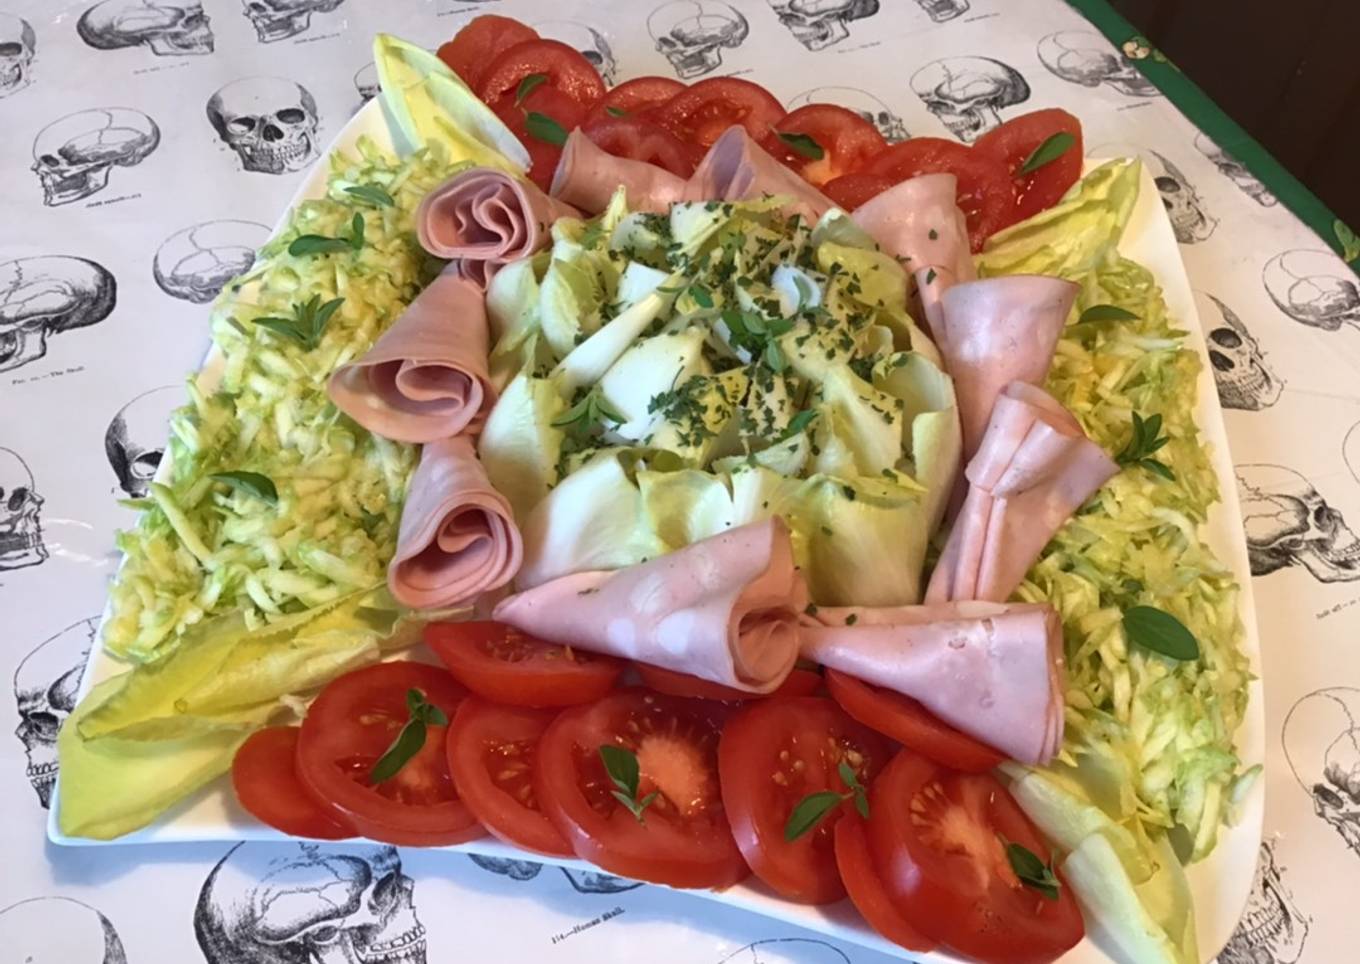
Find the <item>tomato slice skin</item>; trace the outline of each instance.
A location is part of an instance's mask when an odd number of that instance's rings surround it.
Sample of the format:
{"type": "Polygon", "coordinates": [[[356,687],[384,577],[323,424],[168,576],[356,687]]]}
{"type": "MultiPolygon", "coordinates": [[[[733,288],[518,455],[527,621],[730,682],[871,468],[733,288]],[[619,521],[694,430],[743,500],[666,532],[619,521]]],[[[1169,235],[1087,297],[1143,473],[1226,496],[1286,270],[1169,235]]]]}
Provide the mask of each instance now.
{"type": "Polygon", "coordinates": [[[985,961],[1009,964],[1041,964],[1055,959],[1085,936],[1081,913],[1069,887],[1059,874],[1059,898],[1054,902],[1021,883],[1010,866],[1001,839],[1023,845],[1047,865],[1052,860],[1045,842],[1002,784],[990,774],[964,774],[951,771],[905,749],[886,767],[872,786],[868,838],[874,865],[896,910],[922,933],[963,954],[985,961]]]}
{"type": "Polygon", "coordinates": [[[772,697],[790,697],[811,696],[822,684],[821,674],[803,669],[794,669],[782,685],[770,694],[754,694],[697,677],[643,662],[633,664],[644,685],[663,694],[685,698],[713,700],[728,702],[741,702],[772,697]]]}
{"type": "Polygon", "coordinates": [[[647,162],[658,166],[682,178],[689,178],[700,158],[699,152],[676,137],[664,128],[647,120],[631,117],[607,117],[587,124],[581,129],[595,144],[611,155],[647,162]]]}
{"type": "Polygon", "coordinates": [[[461,703],[449,727],[446,746],[449,769],[460,798],[491,834],[511,844],[546,855],[572,856],[572,849],[541,810],[533,790],[533,768],[539,740],[556,715],[551,711],[499,705],[470,696],[461,703]]]}
{"type": "Polygon", "coordinates": [[[486,621],[427,624],[422,638],[457,681],[485,700],[508,705],[541,708],[569,706],[593,701],[611,690],[627,664],[612,657],[581,652],[541,641],[501,623],[486,621]]]}
{"type": "Polygon", "coordinates": [[[726,129],[734,125],[744,126],[752,138],[759,142],[765,141],[771,128],[785,113],[782,104],[760,85],[738,78],[709,78],[692,85],[653,109],[651,118],[684,142],[708,149],[726,129]]]}
{"type": "Polygon", "coordinates": [[[645,117],[650,110],[668,100],[687,88],[684,83],[674,78],[653,75],[633,78],[610,89],[593,107],[583,123],[587,127],[593,122],[616,117],[645,117]]]}
{"type": "Polygon", "coordinates": [[[821,191],[845,211],[852,211],[894,185],[888,178],[860,171],[841,175],[824,184],[821,191]]]}
{"type": "Polygon", "coordinates": [[[535,787],[541,807],[579,856],[614,874],[680,888],[724,888],[744,879],[749,872],[730,832],[718,787],[717,745],[719,732],[730,710],[721,704],[670,697],[635,688],[617,690],[593,704],[570,708],[560,713],[541,738],[535,768],[535,787]],[[635,752],[641,769],[639,799],[656,790],[659,796],[644,810],[642,823],[610,795],[615,788],[601,762],[599,746],[609,744],[635,752]]]}
{"type": "Polygon", "coordinates": [[[438,48],[436,55],[466,83],[475,90],[485,67],[501,53],[508,48],[527,41],[539,39],[537,31],[525,24],[511,18],[495,15],[480,15],[469,21],[448,41],[438,48]]]}
{"type": "Polygon", "coordinates": [[[837,868],[851,902],[870,926],[883,937],[909,950],[923,952],[933,950],[938,944],[918,931],[894,906],[874,865],[867,838],[865,821],[855,812],[843,814],[834,827],[834,849],[837,868]]]}
{"type": "Polygon", "coordinates": [[[451,718],[466,692],[443,668],[415,662],[378,663],[346,673],[329,683],[313,702],[301,726],[296,755],[298,779],[321,808],[338,821],[352,825],[360,835],[388,843],[420,846],[458,843],[485,835],[482,826],[457,796],[444,754],[445,726],[427,725],[425,745],[391,779],[371,787],[367,775],[409,719],[407,692],[414,688],[451,718]]]}
{"type": "Polygon", "coordinates": [[[818,696],[749,702],[726,723],[719,746],[719,769],[724,802],[736,841],[754,874],[783,897],[800,903],[821,904],[839,900],[846,892],[837,870],[832,837],[837,822],[854,805],[847,800],[825,815],[817,825],[792,842],[784,838],[785,827],[794,807],[808,795],[825,791],[845,793],[848,789],[837,770],[842,760],[850,765],[866,787],[889,757],[888,741],[849,718],[833,701],[818,696]]]}
{"type": "Polygon", "coordinates": [[[248,812],[267,825],[292,836],[331,840],[347,839],[355,835],[354,829],[329,815],[317,805],[298,779],[295,766],[296,749],[300,730],[295,726],[270,726],[253,733],[238,750],[233,760],[231,772],[232,785],[238,801],[248,812]]]}
{"type": "Polygon", "coordinates": [[[553,87],[544,84],[534,89],[520,103],[514,91],[489,104],[493,110],[522,143],[530,155],[531,163],[527,176],[546,193],[549,187],[564,147],[545,139],[529,130],[528,115],[535,112],[551,119],[567,134],[580,123],[585,109],[572,98],[553,87]]]}
{"type": "Polygon", "coordinates": [[[989,155],[1001,162],[1012,178],[1016,200],[1010,219],[1004,226],[1024,220],[1054,205],[1081,176],[1084,160],[1084,146],[1081,120],[1066,111],[1056,108],[1031,112],[1007,121],[978,139],[973,149],[989,155]],[[1069,133],[1075,141],[1063,154],[1028,174],[1021,174],[1019,170],[1037,148],[1050,137],[1061,132],[1069,133]]]}
{"type": "Polygon", "coordinates": [[[986,772],[1005,760],[1003,754],[942,722],[916,701],[899,693],[865,683],[850,675],[828,668],[825,672],[827,686],[831,696],[849,715],[863,724],[901,743],[906,747],[944,766],[965,772],[986,772]]]}
{"type": "Polygon", "coordinates": [[[531,75],[540,74],[548,79],[542,86],[549,86],[565,94],[587,110],[605,95],[606,88],[596,68],[575,48],[556,40],[538,39],[523,42],[503,50],[487,65],[478,82],[476,93],[489,105],[508,95],[513,96],[522,80],[531,75]]]}
{"type": "Polygon", "coordinates": [[[766,149],[810,183],[819,187],[834,179],[858,169],[887,147],[886,142],[876,127],[854,111],[834,104],[818,103],[803,106],[787,114],[776,123],[764,142],[766,149]],[[811,137],[822,150],[823,156],[818,159],[806,157],[795,150],[778,134],[801,134],[811,137]]]}

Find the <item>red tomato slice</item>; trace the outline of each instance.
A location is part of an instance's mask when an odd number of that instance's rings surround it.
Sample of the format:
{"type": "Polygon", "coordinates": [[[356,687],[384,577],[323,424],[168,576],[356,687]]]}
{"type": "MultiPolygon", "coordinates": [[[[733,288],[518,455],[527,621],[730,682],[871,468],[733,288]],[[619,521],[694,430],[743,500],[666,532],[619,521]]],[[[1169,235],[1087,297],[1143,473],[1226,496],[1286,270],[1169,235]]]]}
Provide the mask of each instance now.
{"type": "Polygon", "coordinates": [[[853,172],[835,178],[822,186],[822,191],[841,208],[847,211],[852,211],[864,203],[891,187],[894,182],[882,176],[859,172],[853,172]]]}
{"type": "Polygon", "coordinates": [[[942,722],[915,700],[890,690],[873,686],[836,670],[827,669],[825,676],[830,695],[854,719],[940,764],[963,772],[983,772],[993,768],[1005,759],[1003,754],[942,722]]]}
{"type": "Polygon", "coordinates": [[[658,166],[682,178],[689,178],[701,156],[697,148],[686,144],[662,127],[643,119],[629,117],[607,118],[586,124],[583,128],[586,135],[603,150],[615,156],[647,162],[658,166]]]}
{"type": "Polygon", "coordinates": [[[953,173],[958,179],[958,205],[966,214],[972,250],[977,252],[987,238],[1005,224],[1014,207],[1013,189],[1006,168],[994,157],[955,142],[939,138],[919,137],[890,146],[869,161],[863,168],[864,172],[886,177],[894,183],[927,173],[953,173]]]}
{"type": "Polygon", "coordinates": [[[830,181],[861,167],[886,147],[886,142],[875,126],[854,111],[832,104],[808,104],[787,114],[774,125],[774,131],[766,136],[765,148],[813,185],[820,187],[830,181]],[[811,158],[793,148],[780,134],[801,134],[813,139],[822,152],[822,158],[811,158]]]}
{"type": "Polygon", "coordinates": [[[1054,205],[1081,176],[1084,158],[1082,127],[1078,118],[1064,110],[1054,108],[1031,112],[1007,121],[978,139],[973,149],[999,159],[1013,179],[1016,202],[1009,224],[1024,220],[1054,205]],[[1021,174],[1019,170],[1038,147],[1054,135],[1064,132],[1072,136],[1075,141],[1064,153],[1028,174],[1021,174]]]}
{"type": "Polygon", "coordinates": [[[611,690],[626,664],[616,658],[568,649],[536,639],[504,624],[486,621],[427,624],[423,639],[453,676],[471,691],[488,700],[508,705],[534,707],[558,707],[594,701],[611,690]]]}
{"type": "Polygon", "coordinates": [[[1047,865],[1051,856],[1043,839],[999,781],[989,774],[963,774],[950,771],[905,749],[884,769],[870,790],[869,843],[875,866],[894,906],[917,930],[959,952],[985,961],[1026,964],[1052,961],[1084,937],[1081,913],[1069,886],[1060,879],[1059,899],[1053,901],[1020,882],[1011,867],[1001,839],[1023,845],[1047,865]]]}
{"type": "Polygon", "coordinates": [[[541,806],[578,855],[613,874],[679,887],[725,888],[743,879],[749,872],[731,835],[720,795],[717,758],[718,735],[728,711],[722,704],[662,696],[639,688],[615,691],[594,704],[564,710],[548,728],[539,742],[535,784],[541,806]],[[606,744],[634,752],[641,772],[637,800],[655,791],[657,795],[643,812],[641,822],[611,795],[617,789],[605,769],[598,749],[606,744]]]}
{"type": "Polygon", "coordinates": [[[293,836],[332,840],[345,839],[355,835],[354,829],[332,818],[317,805],[298,779],[294,762],[300,729],[292,726],[273,726],[253,733],[238,750],[233,760],[231,774],[233,789],[242,807],[265,824],[293,836]]]}
{"type": "Polygon", "coordinates": [[[815,904],[830,903],[846,895],[836,868],[832,834],[838,818],[854,805],[847,800],[828,813],[814,827],[792,842],[785,839],[785,827],[794,808],[809,795],[826,791],[845,793],[849,789],[837,771],[842,762],[848,763],[866,788],[889,757],[888,743],[877,734],[852,720],[832,700],[815,697],[753,701],[731,718],[724,729],[719,746],[719,767],[723,800],[736,841],[753,872],[780,895],[792,901],[815,904]]]}
{"type": "MultiPolygon", "coordinates": [[[[740,702],[763,697],[697,677],[650,664],[637,662],[633,665],[644,684],[660,693],[679,697],[734,702],[740,702]]],[[[794,669],[785,681],[769,697],[788,697],[809,696],[815,692],[822,683],[820,674],[808,670],[794,669]]]]}
{"type": "Polygon", "coordinates": [[[544,191],[548,190],[562,152],[562,145],[545,130],[530,124],[530,114],[536,114],[551,120],[555,126],[547,125],[565,141],[565,135],[578,126],[585,111],[579,103],[560,91],[545,84],[534,89],[520,103],[514,91],[491,104],[493,110],[526,147],[531,159],[529,178],[544,191]]]}
{"type": "Polygon", "coordinates": [[[610,89],[592,109],[584,123],[586,127],[596,121],[616,117],[639,117],[687,88],[685,84],[673,78],[658,76],[644,76],[631,79],[610,89]]]}
{"type": "Polygon", "coordinates": [[[540,809],[533,785],[534,760],[540,738],[555,716],[551,711],[497,705],[474,697],[463,700],[449,727],[447,743],[448,765],[460,798],[490,832],[508,843],[547,855],[572,856],[572,849],[540,809]]]}
{"type": "Polygon", "coordinates": [[[728,127],[740,124],[759,142],[768,136],[770,128],[786,113],[779,101],[760,85],[738,78],[711,78],[694,84],[653,109],[652,120],[660,124],[684,142],[707,150],[728,127]]]}
{"type": "Polygon", "coordinates": [[[472,19],[458,31],[452,39],[439,47],[437,56],[475,90],[484,68],[501,53],[512,46],[540,38],[533,28],[511,18],[494,15],[481,15],[472,19]]]}
{"type": "Polygon", "coordinates": [[[403,845],[445,845],[482,837],[484,830],[456,794],[444,750],[446,726],[428,725],[424,745],[391,779],[372,786],[368,774],[409,720],[408,692],[414,688],[451,718],[466,692],[444,669],[412,661],[378,664],[349,672],[328,684],[312,704],[302,725],[297,748],[297,777],[319,805],[334,818],[354,826],[358,833],[374,840],[403,845]]]}
{"type": "Polygon", "coordinates": [[[872,861],[864,822],[857,813],[848,812],[836,823],[834,833],[834,849],[837,868],[852,903],[873,929],[887,939],[909,950],[918,951],[934,950],[937,943],[919,932],[894,906],[872,861]]]}
{"type": "Polygon", "coordinates": [[[508,95],[514,95],[523,79],[534,74],[544,75],[548,79],[542,86],[552,87],[565,94],[584,108],[592,107],[605,93],[606,88],[597,70],[579,51],[564,43],[554,40],[538,39],[517,44],[499,53],[486,67],[475,90],[484,102],[492,104],[508,95]]]}

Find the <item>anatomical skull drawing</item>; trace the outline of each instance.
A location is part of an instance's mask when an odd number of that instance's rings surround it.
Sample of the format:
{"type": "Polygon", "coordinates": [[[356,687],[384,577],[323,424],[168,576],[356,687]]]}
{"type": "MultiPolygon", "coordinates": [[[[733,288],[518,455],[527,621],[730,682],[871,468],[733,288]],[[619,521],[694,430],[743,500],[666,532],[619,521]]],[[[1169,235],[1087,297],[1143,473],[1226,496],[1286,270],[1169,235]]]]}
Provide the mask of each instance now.
{"type": "Polygon", "coordinates": [[[0,12],[0,99],[26,88],[32,82],[32,64],[36,54],[36,34],[27,20],[0,12]]]}
{"type": "Polygon", "coordinates": [[[1050,72],[1064,80],[1090,88],[1094,88],[1104,85],[1128,97],[1154,97],[1159,95],[1159,91],[1122,52],[1117,51],[1100,35],[1087,31],[1063,31],[1046,36],[1040,42],[1037,49],[1038,56],[1050,72]]]}
{"type": "Polygon", "coordinates": [[[208,118],[220,138],[238,155],[245,170],[276,175],[305,169],[316,156],[319,118],[315,102],[310,92],[295,82],[278,77],[251,77],[227,84],[211,96],[206,109],[208,118]]]}
{"type": "Polygon", "coordinates": [[[123,491],[132,498],[145,498],[162,459],[168,438],[170,415],[184,399],[184,390],[179,386],[166,386],[143,393],[130,401],[115,415],[106,431],[105,440],[106,455],[123,491]]]}
{"type": "Polygon", "coordinates": [[[937,60],[924,66],[911,77],[911,87],[927,108],[961,140],[969,144],[1001,123],[1000,110],[1025,102],[1030,96],[1030,87],[1022,75],[1009,65],[990,58],[969,56],[937,60]]]}
{"type": "Polygon", "coordinates": [[[1152,176],[1170,220],[1178,243],[1189,244],[1204,241],[1212,235],[1218,223],[1209,213],[1199,193],[1178,167],[1162,154],[1151,149],[1140,152],[1152,176]]]}
{"type": "Polygon", "coordinates": [[[804,91],[790,100],[788,106],[790,111],[810,104],[827,103],[841,106],[853,111],[875,126],[889,144],[905,140],[910,136],[901,117],[877,97],[861,89],[839,86],[827,86],[804,91]]]}
{"type": "Polygon", "coordinates": [[[0,952],[4,960],[29,964],[128,964],[124,948],[115,927],[101,912],[79,901],[62,897],[35,897],[0,909],[0,952]]]}
{"type": "Polygon", "coordinates": [[[1315,814],[1333,828],[1356,856],[1360,858],[1360,690],[1347,687],[1334,687],[1319,690],[1304,696],[1294,704],[1285,720],[1282,737],[1285,754],[1295,778],[1312,799],[1315,814]]]}
{"type": "Polygon", "coordinates": [[[1296,964],[1301,956],[1311,920],[1299,910],[1276,862],[1274,841],[1262,841],[1252,887],[1244,913],[1236,929],[1217,959],[1218,964],[1296,964]]]}
{"type": "Polygon", "coordinates": [[[43,256],[0,263],[0,373],[45,357],[50,336],[101,322],[110,315],[116,304],[116,283],[113,275],[97,263],[81,258],[62,256],[43,256]]]}
{"type": "Polygon", "coordinates": [[[214,36],[200,0],[105,0],[87,9],[77,22],[77,31],[86,44],[97,49],[108,50],[138,46],[144,46],[156,55],[200,55],[214,51],[214,36]]]}
{"type": "Polygon", "coordinates": [[[18,569],[40,564],[46,560],[49,554],[43,538],[40,513],[45,500],[37,493],[33,476],[26,463],[12,450],[0,447],[0,571],[18,569]]]}
{"type": "Polygon", "coordinates": [[[34,163],[31,168],[40,180],[46,206],[58,206],[88,197],[106,187],[113,166],[130,167],[140,164],[159,146],[161,138],[160,129],[151,118],[137,110],[117,107],[84,110],[64,117],[43,128],[36,137],[33,146],[34,163]]]}
{"type": "Polygon", "coordinates": [[[1339,331],[1343,325],[1360,326],[1360,284],[1340,258],[1328,251],[1294,250],[1277,255],[1264,266],[1262,280],[1272,299],[1281,310],[1295,321],[1325,331],[1339,331]]]}
{"type": "Polygon", "coordinates": [[[255,28],[259,42],[270,43],[294,36],[307,30],[310,26],[313,13],[335,11],[345,0],[243,0],[244,14],[255,28]]]}
{"type": "Polygon", "coordinates": [[[153,276],[160,289],[170,296],[198,304],[209,303],[229,281],[250,269],[254,262],[257,249],[269,239],[269,229],[259,223],[240,220],[219,220],[196,224],[172,234],[157,250],[153,263],[153,276]]]}
{"type": "Polygon", "coordinates": [[[1269,365],[1257,341],[1235,313],[1213,295],[1196,291],[1195,298],[1198,316],[1205,331],[1209,356],[1219,397],[1224,407],[1241,410],[1258,411],[1271,406],[1279,399],[1284,383],[1269,365]]]}
{"type": "Polygon", "coordinates": [[[15,672],[13,686],[20,723],[14,732],[23,745],[27,761],[26,774],[43,808],[48,807],[58,771],[57,736],[61,727],[75,706],[89,650],[94,641],[96,618],[88,618],[72,625],[36,646],[20,663],[15,672]]]}
{"type": "Polygon", "coordinates": [[[1198,133],[1195,138],[1196,147],[1213,163],[1220,173],[1232,181],[1235,185],[1259,204],[1267,207],[1276,205],[1279,200],[1241,162],[1220,147],[1202,133],[1198,133]]]}
{"type": "Polygon", "coordinates": [[[646,23],[656,49],[670,62],[679,79],[688,80],[709,73],[722,65],[722,50],[737,48],[749,34],[749,23],[739,11],[720,0],[673,0],[653,10],[646,23]]]}
{"type": "Polygon", "coordinates": [[[1292,469],[1270,464],[1237,465],[1237,476],[1252,575],[1261,576],[1292,566],[1301,566],[1320,582],[1330,583],[1360,579],[1360,541],[1349,528],[1340,513],[1329,505],[1306,478],[1292,469]]]}
{"type": "Polygon", "coordinates": [[[849,37],[849,23],[870,17],[879,12],[880,0],[768,0],[779,20],[803,46],[812,51],[822,50],[849,37]]]}

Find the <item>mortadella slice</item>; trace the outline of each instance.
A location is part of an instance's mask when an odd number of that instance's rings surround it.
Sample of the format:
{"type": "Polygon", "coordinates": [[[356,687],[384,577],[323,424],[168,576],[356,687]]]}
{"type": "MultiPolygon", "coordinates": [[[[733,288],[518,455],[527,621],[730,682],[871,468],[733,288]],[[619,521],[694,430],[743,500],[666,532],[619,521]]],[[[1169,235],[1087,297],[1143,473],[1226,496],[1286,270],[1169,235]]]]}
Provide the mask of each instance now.
{"type": "Polygon", "coordinates": [[[795,568],[788,527],[777,517],[728,530],[652,560],[613,571],[587,571],[557,578],[505,599],[495,609],[494,618],[545,640],[649,663],[750,692],[765,693],[778,688],[796,663],[799,644],[799,614],[807,603],[805,586],[795,568]]]}
{"type": "Polygon", "coordinates": [[[618,187],[625,187],[628,210],[654,213],[666,213],[671,203],[682,199],[686,188],[685,180],[658,165],[607,154],[577,127],[569,134],[550,186],[550,195],[591,215],[604,211],[618,187]]]}
{"type": "Polygon", "coordinates": [[[730,201],[753,200],[769,195],[790,198],[784,212],[800,214],[809,224],[815,223],[835,203],[763,149],[741,125],[734,125],[726,130],[712,145],[689,180],[684,193],[684,200],[717,200],[730,201]]]}
{"type": "Polygon", "coordinates": [[[1062,634],[1060,617],[1049,604],[1007,604],[957,602],[932,605],[879,608],[822,608],[802,626],[802,655],[821,664],[914,698],[945,722],[1023,763],[1044,764],[1060,749],[1063,729],[1062,634]]]}
{"type": "Polygon", "coordinates": [[[997,400],[981,445],[967,467],[968,492],[925,594],[927,602],[954,600],[1005,600],[1011,595],[1054,534],[1119,468],[1101,447],[1087,437],[1074,416],[1043,390],[1020,381],[1008,385],[997,400]]]}
{"type": "Polygon", "coordinates": [[[388,587],[398,602],[416,609],[444,608],[465,604],[510,582],[522,560],[522,542],[508,502],[492,487],[468,437],[460,436],[425,444],[419,464],[410,481],[400,523],[397,548],[388,570],[388,587]]]}
{"type": "Polygon", "coordinates": [[[410,443],[428,443],[480,428],[495,399],[488,369],[489,334],[482,288],[464,277],[454,263],[424,289],[363,357],[336,370],[328,384],[328,392],[334,404],[366,429],[382,437],[410,443]]]}

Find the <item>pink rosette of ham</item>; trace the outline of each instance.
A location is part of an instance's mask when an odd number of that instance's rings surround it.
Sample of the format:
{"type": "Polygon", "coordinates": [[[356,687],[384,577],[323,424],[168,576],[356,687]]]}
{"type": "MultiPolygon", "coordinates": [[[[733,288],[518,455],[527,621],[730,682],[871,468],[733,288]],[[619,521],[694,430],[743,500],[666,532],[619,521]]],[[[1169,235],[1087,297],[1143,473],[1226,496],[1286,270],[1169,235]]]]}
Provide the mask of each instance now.
{"type": "Polygon", "coordinates": [[[577,127],[569,134],[550,186],[549,195],[592,215],[603,211],[619,187],[625,188],[628,210],[633,212],[666,213],[672,203],[683,198],[686,187],[684,179],[657,165],[607,154],[577,127]]]}
{"type": "Polygon", "coordinates": [[[726,130],[712,145],[691,176],[685,189],[684,199],[694,201],[733,201],[756,200],[766,196],[777,196],[788,200],[783,209],[788,214],[797,213],[811,225],[835,205],[830,199],[763,149],[741,125],[734,125],[726,130]]]}

